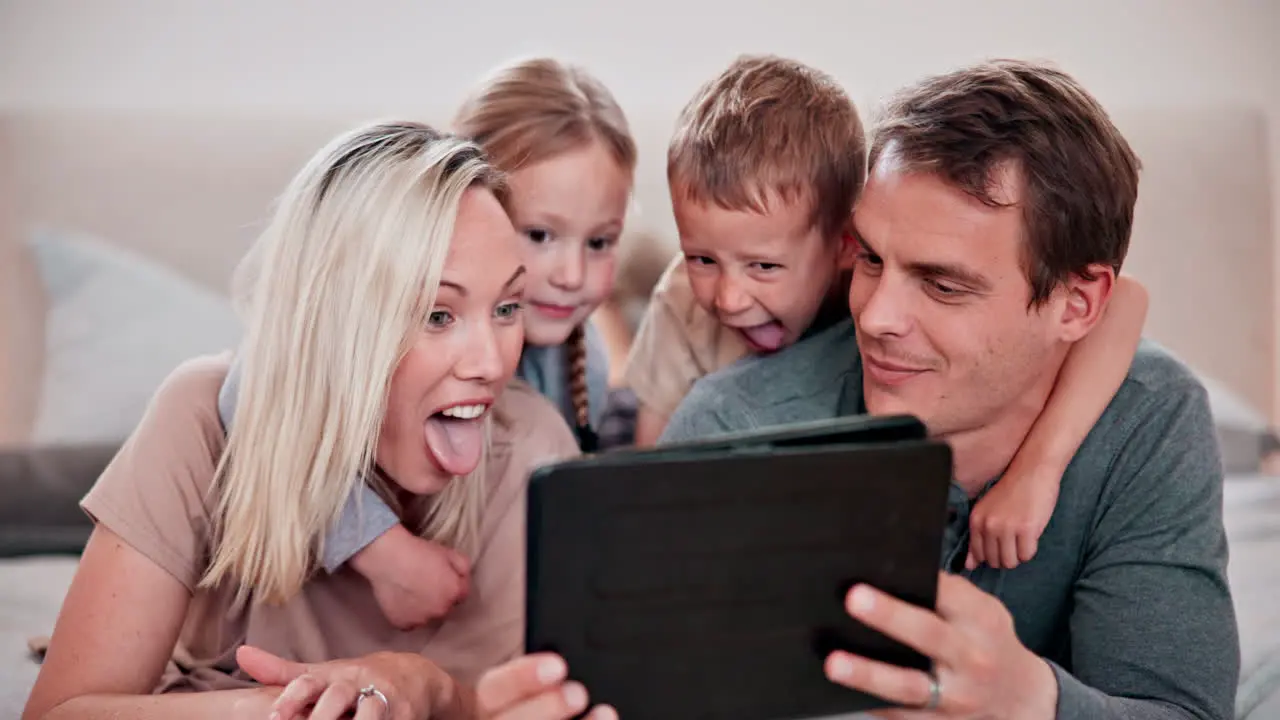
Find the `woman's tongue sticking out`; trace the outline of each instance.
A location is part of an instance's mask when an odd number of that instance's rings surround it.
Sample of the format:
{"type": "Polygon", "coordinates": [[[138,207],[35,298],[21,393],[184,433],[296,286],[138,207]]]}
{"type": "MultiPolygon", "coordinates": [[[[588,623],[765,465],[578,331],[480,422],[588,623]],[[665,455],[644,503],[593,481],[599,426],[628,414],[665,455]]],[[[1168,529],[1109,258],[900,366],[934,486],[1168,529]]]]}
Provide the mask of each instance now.
{"type": "Polygon", "coordinates": [[[478,467],[483,449],[483,416],[471,419],[464,419],[446,416],[440,412],[430,416],[425,424],[424,437],[428,453],[441,468],[450,475],[461,476],[471,473],[478,467]]]}

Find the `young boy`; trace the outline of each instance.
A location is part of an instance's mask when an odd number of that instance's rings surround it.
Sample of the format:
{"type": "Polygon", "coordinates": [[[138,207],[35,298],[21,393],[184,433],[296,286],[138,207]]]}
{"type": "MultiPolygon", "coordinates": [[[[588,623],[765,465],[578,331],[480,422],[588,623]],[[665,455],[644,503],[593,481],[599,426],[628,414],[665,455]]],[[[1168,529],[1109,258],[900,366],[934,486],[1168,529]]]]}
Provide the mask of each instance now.
{"type": "Polygon", "coordinates": [[[697,379],[752,353],[774,352],[835,319],[849,317],[841,271],[850,267],[854,249],[849,230],[852,209],[864,182],[866,150],[864,131],[855,105],[834,79],[797,61],[768,56],[740,58],[700,90],[682,112],[668,150],[668,182],[683,255],[673,261],[656,287],[629,356],[625,378],[639,400],[636,445],[655,444],[667,420],[697,379]]]}
{"type": "MultiPolygon", "coordinates": [[[[683,255],[672,262],[657,286],[629,356],[626,377],[639,402],[635,443],[648,446],[657,442],[671,415],[697,380],[750,354],[772,353],[848,317],[848,278],[858,249],[850,231],[854,206],[863,186],[866,169],[866,141],[856,107],[834,79],[799,62],[771,56],[742,57],[700,90],[682,112],[668,150],[668,180],[683,255]]],[[[974,507],[969,563],[1011,568],[1030,559],[1055,506],[1061,476],[1079,444],[1119,388],[1138,344],[1146,310],[1146,292],[1134,281],[1121,277],[1099,330],[1071,353],[1050,402],[1000,482],[974,507]]]]}

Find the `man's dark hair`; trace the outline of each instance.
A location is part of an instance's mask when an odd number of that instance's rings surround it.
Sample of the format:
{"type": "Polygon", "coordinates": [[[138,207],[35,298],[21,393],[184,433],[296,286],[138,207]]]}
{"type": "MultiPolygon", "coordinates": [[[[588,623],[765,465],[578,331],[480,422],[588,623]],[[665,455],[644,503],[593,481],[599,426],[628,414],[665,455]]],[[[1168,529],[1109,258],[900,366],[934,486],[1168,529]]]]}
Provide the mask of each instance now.
{"type": "Polygon", "coordinates": [[[1093,279],[1088,266],[1102,262],[1119,271],[1128,249],[1141,163],[1099,103],[1070,76],[1051,66],[1016,60],[994,60],[925,79],[897,94],[886,106],[875,129],[869,157],[871,168],[887,151],[907,169],[933,173],[991,207],[1004,205],[993,194],[1004,167],[1015,168],[1022,182],[1021,202],[1026,236],[1024,263],[1033,307],[1044,303],[1060,283],[1072,275],[1093,279]]]}

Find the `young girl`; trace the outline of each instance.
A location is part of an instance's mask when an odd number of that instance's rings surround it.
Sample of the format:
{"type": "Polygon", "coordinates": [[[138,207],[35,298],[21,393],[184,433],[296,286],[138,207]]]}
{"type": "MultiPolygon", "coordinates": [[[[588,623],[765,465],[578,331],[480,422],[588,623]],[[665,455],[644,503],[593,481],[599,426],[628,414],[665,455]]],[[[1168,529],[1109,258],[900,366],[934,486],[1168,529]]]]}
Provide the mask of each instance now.
{"type": "Polygon", "coordinates": [[[454,131],[479,143],[497,167],[508,173],[513,223],[527,239],[526,346],[517,374],[560,407],[584,450],[596,450],[596,435],[608,392],[607,357],[602,340],[588,318],[610,295],[615,280],[616,246],[621,233],[632,189],[637,151],[625,116],[609,91],[585,70],[545,57],[510,64],[489,76],[463,104],[454,122],[454,131]]]}
{"type": "MultiPolygon", "coordinates": [[[[611,294],[615,272],[615,248],[623,226],[632,188],[636,149],[622,110],[602,84],[579,67],[540,57],[510,64],[489,75],[464,102],[454,121],[454,131],[477,142],[508,179],[510,219],[525,239],[525,343],[516,374],[559,408],[584,450],[593,451],[608,392],[608,365],[603,343],[588,317],[611,294]]],[[[412,628],[443,616],[468,595],[469,561],[454,550],[421,540],[401,525],[398,516],[362,481],[320,547],[323,567],[332,573],[347,562],[370,581],[384,613],[399,627],[412,628]]],[[[230,427],[235,413],[238,371],[234,366],[221,392],[219,407],[224,426],[230,427]]]]}

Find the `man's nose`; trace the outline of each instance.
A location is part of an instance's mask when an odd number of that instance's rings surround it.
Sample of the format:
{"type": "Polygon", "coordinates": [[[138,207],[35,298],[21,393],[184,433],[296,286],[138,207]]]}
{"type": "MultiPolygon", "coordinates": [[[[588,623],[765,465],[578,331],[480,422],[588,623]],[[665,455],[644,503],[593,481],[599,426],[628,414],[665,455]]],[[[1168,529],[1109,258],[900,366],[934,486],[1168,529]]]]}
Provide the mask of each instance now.
{"type": "Polygon", "coordinates": [[[864,291],[866,295],[860,311],[856,315],[858,330],[870,336],[902,336],[906,334],[911,324],[910,299],[906,281],[886,275],[875,280],[874,286],[864,291]]]}
{"type": "Polygon", "coordinates": [[[584,283],[585,269],[585,248],[576,243],[561,241],[553,259],[554,265],[549,279],[553,285],[561,289],[571,291],[579,290],[584,283]]]}
{"type": "Polygon", "coordinates": [[[744,312],[750,308],[752,304],[751,298],[743,289],[741,283],[727,272],[722,272],[717,280],[715,302],[717,310],[724,315],[734,315],[744,312]]]}

